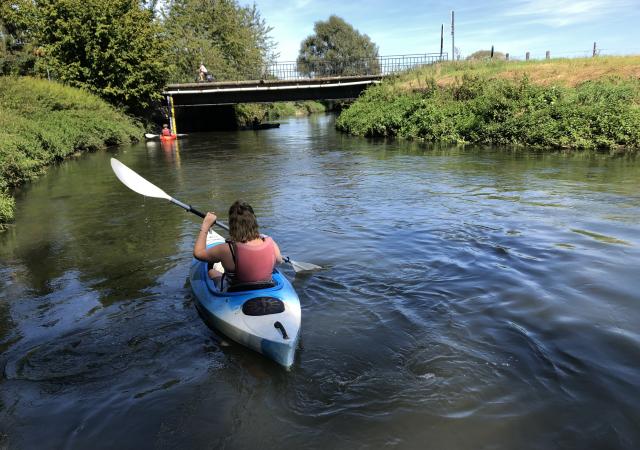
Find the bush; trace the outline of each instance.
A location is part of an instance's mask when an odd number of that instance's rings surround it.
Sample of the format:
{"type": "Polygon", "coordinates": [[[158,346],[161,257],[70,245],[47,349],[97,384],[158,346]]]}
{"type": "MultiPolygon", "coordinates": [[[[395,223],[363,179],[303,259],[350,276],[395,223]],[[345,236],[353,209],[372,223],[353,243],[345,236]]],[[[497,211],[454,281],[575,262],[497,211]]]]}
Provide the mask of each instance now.
{"type": "Polygon", "coordinates": [[[526,77],[516,81],[465,75],[452,84],[434,89],[410,92],[398,91],[392,82],[370,88],[348,109],[341,114],[337,122],[338,129],[357,135],[368,136],[394,136],[455,143],[477,143],[572,149],[613,149],[622,146],[632,148],[640,148],[640,80],[634,79],[625,80],[611,79],[585,82],[575,87],[533,85],[526,77]]]}
{"type": "Polygon", "coordinates": [[[326,111],[327,109],[324,104],[314,101],[305,101],[301,102],[280,102],[268,104],[239,104],[235,106],[236,121],[239,127],[243,127],[250,126],[257,121],[259,123],[264,121],[275,120],[286,117],[295,116],[303,116],[326,111]]]}
{"type": "Polygon", "coordinates": [[[143,132],[140,126],[123,114],[88,92],[33,78],[0,77],[0,127],[3,131],[3,138],[0,142],[0,224],[5,223],[13,218],[14,201],[9,194],[9,190],[42,174],[47,165],[60,160],[77,151],[91,151],[136,140],[143,132]]]}

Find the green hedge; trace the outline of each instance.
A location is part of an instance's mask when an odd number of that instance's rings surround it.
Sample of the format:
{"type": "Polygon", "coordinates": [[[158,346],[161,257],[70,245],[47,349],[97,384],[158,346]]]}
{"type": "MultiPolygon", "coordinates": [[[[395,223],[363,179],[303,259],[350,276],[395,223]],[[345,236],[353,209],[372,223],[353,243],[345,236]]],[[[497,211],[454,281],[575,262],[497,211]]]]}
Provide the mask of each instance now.
{"type": "Polygon", "coordinates": [[[526,77],[516,81],[465,75],[453,84],[439,87],[433,79],[427,79],[420,91],[408,92],[390,81],[371,88],[337,119],[338,129],[357,135],[374,137],[393,136],[451,143],[475,143],[570,149],[632,149],[640,147],[640,79],[609,79],[585,82],[575,87],[543,86],[530,83],[526,77]]]}
{"type": "Polygon", "coordinates": [[[324,112],[328,109],[324,104],[316,101],[302,101],[300,102],[279,102],[267,104],[255,104],[249,103],[236,105],[235,109],[237,125],[241,127],[252,125],[256,120],[259,122],[270,121],[292,116],[301,116],[324,112]]]}
{"type": "Polygon", "coordinates": [[[141,126],[97,97],[84,91],[39,79],[31,78],[0,77],[0,128],[3,134],[0,144],[0,226],[13,218],[14,201],[10,194],[11,189],[42,174],[46,166],[60,160],[77,151],[91,151],[114,145],[135,141],[143,132],[141,126]]]}

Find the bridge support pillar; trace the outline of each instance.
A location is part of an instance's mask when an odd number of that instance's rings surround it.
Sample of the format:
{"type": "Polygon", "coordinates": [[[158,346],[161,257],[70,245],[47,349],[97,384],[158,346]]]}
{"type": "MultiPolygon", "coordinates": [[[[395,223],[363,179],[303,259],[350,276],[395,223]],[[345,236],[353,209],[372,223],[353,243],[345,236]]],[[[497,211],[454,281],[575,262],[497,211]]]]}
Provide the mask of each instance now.
{"type": "Polygon", "coordinates": [[[167,96],[167,101],[169,108],[170,112],[170,116],[169,119],[171,132],[174,134],[177,134],[177,126],[175,116],[176,118],[174,104],[172,96],[167,96]]]}

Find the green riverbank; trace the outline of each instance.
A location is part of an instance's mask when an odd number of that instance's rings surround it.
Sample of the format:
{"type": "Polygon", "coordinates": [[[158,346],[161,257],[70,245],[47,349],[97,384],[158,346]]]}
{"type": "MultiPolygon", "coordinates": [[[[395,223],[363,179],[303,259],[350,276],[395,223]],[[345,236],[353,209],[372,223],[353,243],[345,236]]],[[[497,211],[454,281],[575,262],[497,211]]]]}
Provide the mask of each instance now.
{"type": "Polygon", "coordinates": [[[143,128],[132,119],[89,92],[40,79],[24,77],[6,77],[0,77],[0,128],[3,134],[0,144],[0,229],[13,218],[14,206],[11,190],[43,173],[47,166],[79,151],[91,151],[137,140],[144,132],[143,128]]]}
{"type": "Polygon", "coordinates": [[[312,114],[325,112],[329,109],[326,104],[316,101],[302,101],[300,102],[279,102],[268,104],[259,104],[255,103],[239,104],[235,106],[236,115],[236,119],[238,127],[243,127],[253,125],[256,121],[259,123],[276,120],[287,117],[296,116],[306,116],[312,114]]]}
{"type": "Polygon", "coordinates": [[[640,71],[640,57],[611,57],[576,60],[555,60],[536,62],[466,62],[441,64],[406,73],[368,89],[357,101],[341,114],[337,121],[338,129],[356,135],[375,137],[398,137],[450,143],[474,143],[562,149],[591,149],[615,151],[634,151],[640,147],[640,81],[636,72],[640,71]]]}

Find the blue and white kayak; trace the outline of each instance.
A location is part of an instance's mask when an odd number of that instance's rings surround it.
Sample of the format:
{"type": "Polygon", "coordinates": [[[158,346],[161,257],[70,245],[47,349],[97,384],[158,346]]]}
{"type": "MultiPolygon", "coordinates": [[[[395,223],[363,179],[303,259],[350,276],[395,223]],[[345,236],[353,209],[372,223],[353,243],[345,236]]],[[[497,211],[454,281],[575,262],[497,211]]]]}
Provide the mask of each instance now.
{"type": "MultiPolygon", "coordinates": [[[[299,299],[291,284],[279,270],[274,269],[272,286],[262,287],[257,289],[236,291],[232,288],[221,291],[208,275],[207,263],[194,258],[190,270],[191,286],[196,298],[196,305],[206,323],[219,331],[229,338],[270,358],[286,368],[290,367],[293,363],[299,337],[301,318],[301,309],[299,299]]],[[[210,230],[207,239],[207,248],[226,242],[222,236],[210,230]]]]}

